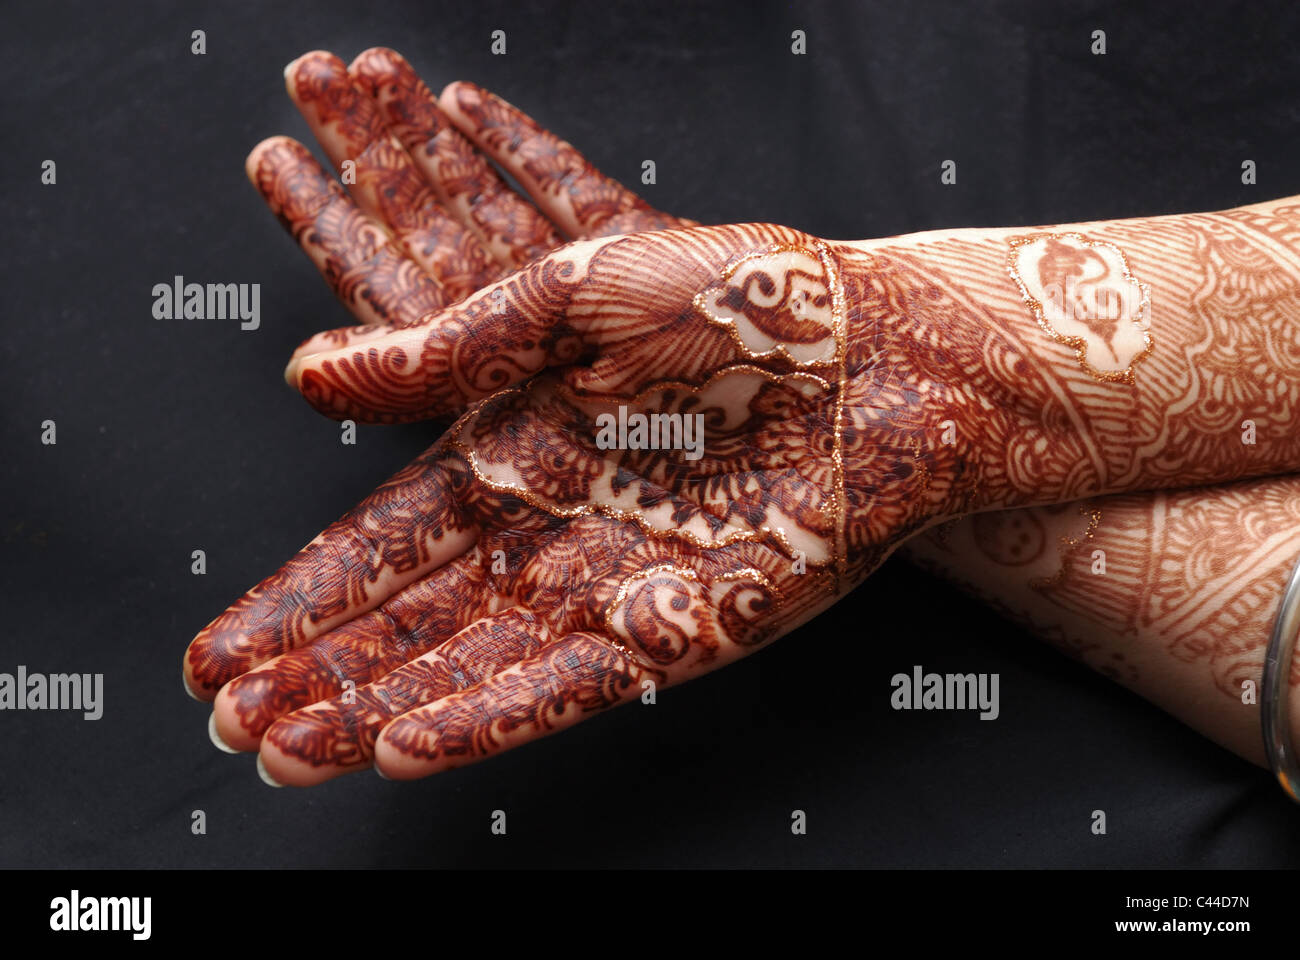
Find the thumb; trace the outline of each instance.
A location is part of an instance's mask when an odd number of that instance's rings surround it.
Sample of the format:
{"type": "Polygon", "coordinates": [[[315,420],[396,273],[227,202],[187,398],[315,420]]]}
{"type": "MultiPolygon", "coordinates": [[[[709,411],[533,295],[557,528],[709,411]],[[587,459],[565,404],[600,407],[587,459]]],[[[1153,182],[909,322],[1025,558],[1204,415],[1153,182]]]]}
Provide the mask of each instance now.
{"type": "Polygon", "coordinates": [[[527,379],[544,368],[576,362],[584,353],[583,333],[567,321],[566,314],[592,254],[610,240],[580,242],[564,246],[452,306],[430,314],[412,324],[345,328],[316,335],[296,352],[284,375],[314,408],[328,417],[374,423],[404,422],[456,414],[476,400],[527,379]]]}
{"type": "Polygon", "coordinates": [[[400,422],[455,414],[476,400],[523,381],[548,367],[569,366],[563,377],[570,388],[586,396],[631,398],[655,383],[694,389],[731,364],[756,363],[776,375],[797,372],[833,375],[840,332],[831,304],[834,275],[825,244],[791,229],[764,223],[702,227],[582,241],[565,246],[462,301],[403,327],[359,329],[336,340],[341,346],[298,356],[285,375],[316,409],[330,417],[368,422],[400,422]]]}

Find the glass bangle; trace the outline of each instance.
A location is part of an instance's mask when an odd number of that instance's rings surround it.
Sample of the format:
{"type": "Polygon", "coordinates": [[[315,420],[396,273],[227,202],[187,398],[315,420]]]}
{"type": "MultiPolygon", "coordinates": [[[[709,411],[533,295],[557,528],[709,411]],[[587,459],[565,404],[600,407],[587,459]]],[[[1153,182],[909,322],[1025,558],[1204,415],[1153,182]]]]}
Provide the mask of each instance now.
{"type": "Polygon", "coordinates": [[[1290,723],[1290,677],[1295,641],[1300,629],[1300,559],[1298,559],[1287,582],[1278,610],[1265,659],[1262,683],[1261,723],[1265,749],[1270,767],[1282,788],[1295,802],[1300,802],[1300,775],[1290,723]]]}

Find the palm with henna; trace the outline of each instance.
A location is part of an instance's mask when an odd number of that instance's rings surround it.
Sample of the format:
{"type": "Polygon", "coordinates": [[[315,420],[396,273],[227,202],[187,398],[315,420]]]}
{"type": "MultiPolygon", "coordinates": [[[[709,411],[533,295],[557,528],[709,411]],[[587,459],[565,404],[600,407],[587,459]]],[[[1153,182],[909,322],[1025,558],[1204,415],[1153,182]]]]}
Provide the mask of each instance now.
{"type": "MultiPolygon", "coordinates": [[[[223,741],[259,752],[262,765],[277,781],[304,785],[373,763],[388,777],[411,778],[484,757],[748,653],[835,602],[915,530],[965,512],[1288,468],[1300,454],[1285,438],[1260,445],[1246,462],[1226,438],[1195,436],[1168,414],[1165,394],[1189,364],[1175,364],[1142,382],[1133,372],[1155,316],[1176,341],[1186,306],[1180,284],[1152,278],[1151,316],[1132,315],[1124,338],[1092,353],[1089,342],[1049,337],[998,268],[1025,238],[1012,231],[973,231],[837,245],[776,225],[693,228],[577,242],[545,254],[462,301],[440,286],[442,308],[413,319],[400,313],[411,291],[388,278],[415,275],[421,245],[395,240],[401,210],[348,205],[340,190],[285,217],[284,191],[259,174],[276,141],[249,158],[256,181],[353,308],[382,303],[373,323],[319,336],[298,351],[286,375],[318,409],[333,416],[385,423],[467,412],[439,442],[201,632],[185,657],[187,685],[217,702],[214,718],[223,741]],[[1139,423],[1160,420],[1160,456],[1142,462],[1125,438],[1068,392],[1110,383],[1139,423]],[[312,211],[333,207],[370,220],[364,230],[330,233],[311,223],[312,211]],[[355,237],[389,238],[376,256],[355,237]]],[[[611,183],[570,157],[559,179],[517,176],[528,138],[557,143],[501,102],[474,91],[493,110],[445,114],[518,177],[552,218],[576,235],[572,204],[586,177],[609,193],[611,183]]],[[[1076,244],[1123,244],[1134,263],[1183,256],[1182,270],[1194,272],[1196,240],[1224,214],[1091,224],[1060,234],[1076,244]]],[[[271,161],[295,184],[306,160],[271,161]]],[[[467,204],[447,209],[473,234],[467,204]]],[[[505,228],[495,234],[497,251],[515,249],[505,228]]],[[[443,260],[430,256],[422,273],[433,277],[443,260]]],[[[318,101],[349,100],[335,89],[318,101]]]]}

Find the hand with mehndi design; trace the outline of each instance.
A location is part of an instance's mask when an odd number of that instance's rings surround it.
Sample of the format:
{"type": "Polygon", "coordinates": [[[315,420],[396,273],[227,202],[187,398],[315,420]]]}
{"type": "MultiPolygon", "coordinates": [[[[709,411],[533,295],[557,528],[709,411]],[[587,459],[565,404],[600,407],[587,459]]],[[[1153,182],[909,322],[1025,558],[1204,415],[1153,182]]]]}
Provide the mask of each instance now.
{"type": "MultiPolygon", "coordinates": [[[[1300,447],[1281,431],[1250,450],[1171,407],[1170,397],[1224,362],[1198,346],[1194,312],[1216,306],[1199,281],[1216,255],[1260,261],[1276,281],[1287,275],[1269,256],[1296,234],[1296,207],[1281,204],[1216,214],[1029,230],[956,231],[837,245],[777,225],[698,227],[578,242],[555,249],[461,301],[442,292],[443,308],[416,318],[423,285],[389,280],[416,275],[417,254],[428,253],[421,275],[448,278],[460,245],[379,244],[375,226],[333,232],[320,224],[359,217],[339,191],[264,186],[297,180],[305,164],[286,161],[287,177],[261,176],[278,140],[249,160],[255,179],[354,310],[383,304],[382,323],[323,334],[299,349],[286,376],[328,415],[384,423],[467,412],[443,439],[201,632],[185,657],[187,686],[215,702],[215,729],[232,747],[257,750],[275,780],[304,785],[373,763],[387,776],[410,778],[481,758],[731,660],[788,631],[838,599],[914,531],[961,513],[1297,467],[1300,447]],[[1101,287],[1113,309],[1103,324],[1055,314],[1046,290],[1055,273],[1101,287]]],[[[479,108],[448,110],[456,126],[518,176],[550,217],[576,236],[584,182],[617,189],[499,100],[474,92],[479,108]]],[[[310,102],[364,107],[325,79],[310,102]]],[[[1269,396],[1300,396],[1300,373],[1287,370],[1269,396]]],[[[345,131],[370,125],[331,120],[321,139],[345,131]]],[[[385,222],[409,223],[402,209],[388,208],[385,222]]]]}
{"type": "MultiPolygon", "coordinates": [[[[576,151],[506,103],[472,84],[451,84],[436,98],[403,57],[391,50],[376,47],[359,55],[350,66],[323,50],[306,54],[285,68],[286,89],[349,190],[325,173],[304,145],[283,135],[266,139],[250,153],[246,166],[252,183],[361,324],[404,324],[460,299],[569,240],[692,224],[657,212],[637,196],[593,169],[576,151]],[[495,161],[529,191],[535,206],[510,189],[489,161],[495,161]]],[[[334,333],[304,343],[302,352],[345,343],[334,333]]]]}

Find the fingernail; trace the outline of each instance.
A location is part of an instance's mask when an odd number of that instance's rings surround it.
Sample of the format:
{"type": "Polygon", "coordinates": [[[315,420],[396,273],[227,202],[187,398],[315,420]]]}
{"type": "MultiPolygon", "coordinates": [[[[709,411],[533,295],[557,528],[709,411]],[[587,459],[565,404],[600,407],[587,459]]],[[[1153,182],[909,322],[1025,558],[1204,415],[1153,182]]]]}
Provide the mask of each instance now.
{"type": "Polygon", "coordinates": [[[257,771],[260,778],[268,785],[272,787],[279,788],[284,785],[277,781],[268,773],[261,755],[259,752],[256,762],[257,771]]]}
{"type": "Polygon", "coordinates": [[[183,666],[182,671],[183,686],[186,693],[190,698],[200,702],[204,702],[199,696],[194,693],[190,686],[186,677],[184,668],[183,666]]]}
{"type": "Polygon", "coordinates": [[[296,98],[296,85],[294,77],[294,70],[302,59],[302,56],[293,60],[286,65],[284,69],[284,77],[286,90],[291,98],[296,98]]]}
{"type": "Polygon", "coordinates": [[[382,779],[390,782],[393,778],[387,777],[376,763],[373,768],[375,773],[382,779]]]}
{"type": "Polygon", "coordinates": [[[284,370],[283,375],[286,383],[292,388],[297,389],[296,370],[299,358],[295,356],[290,359],[284,370]]]}
{"type": "Polygon", "coordinates": [[[210,715],[208,723],[208,731],[210,739],[215,746],[227,753],[234,754],[238,752],[225,743],[218,733],[216,723],[214,710],[210,715]]]}

